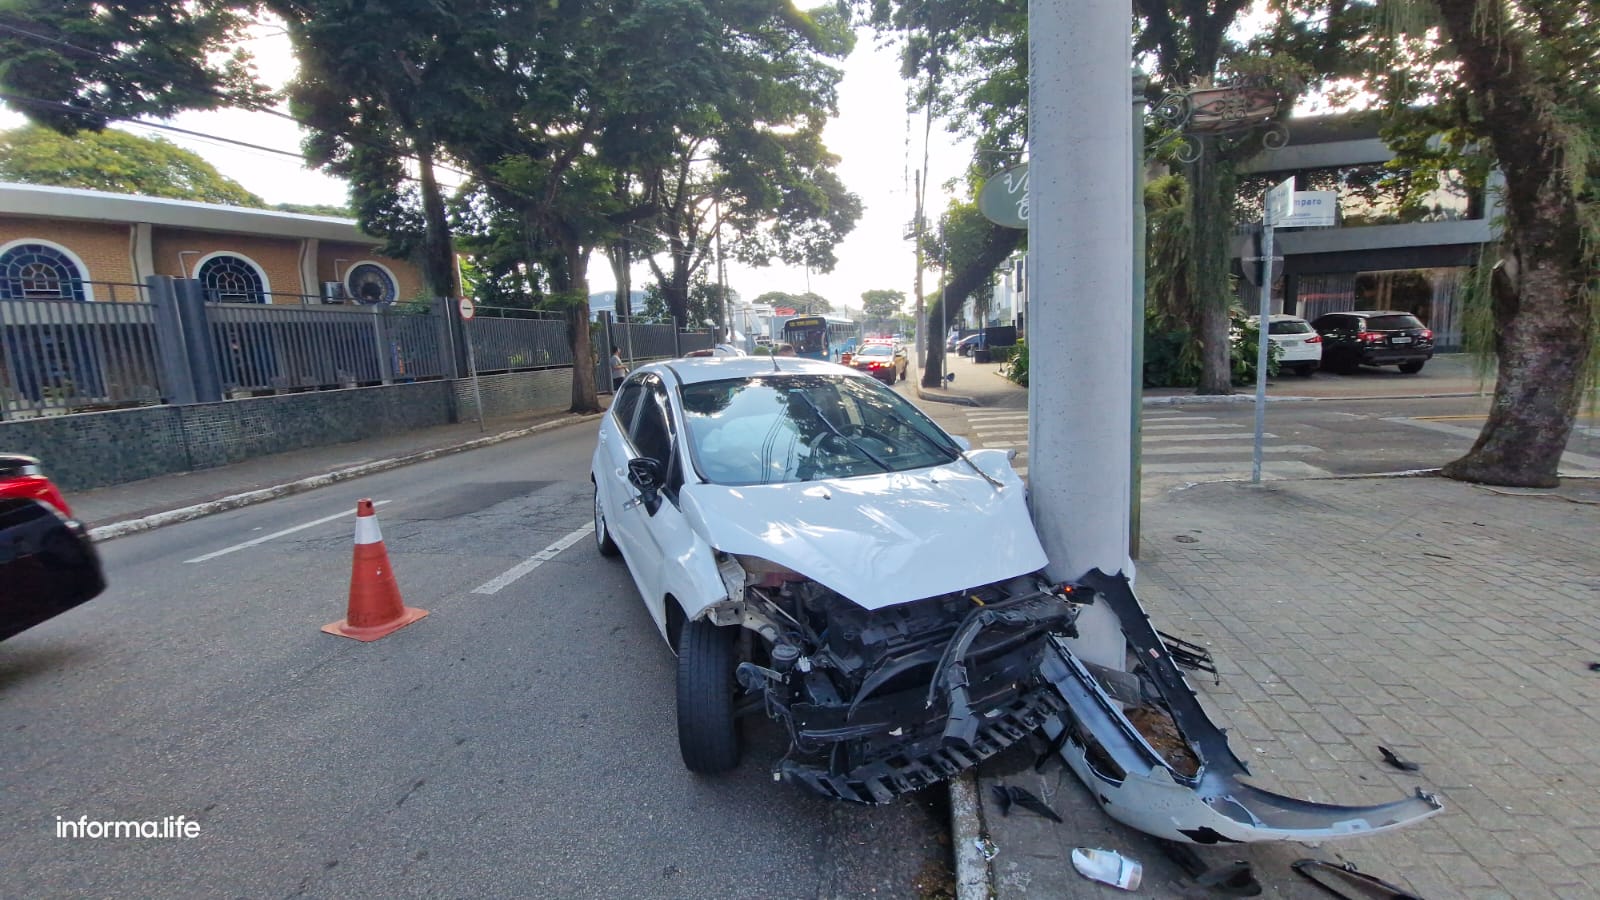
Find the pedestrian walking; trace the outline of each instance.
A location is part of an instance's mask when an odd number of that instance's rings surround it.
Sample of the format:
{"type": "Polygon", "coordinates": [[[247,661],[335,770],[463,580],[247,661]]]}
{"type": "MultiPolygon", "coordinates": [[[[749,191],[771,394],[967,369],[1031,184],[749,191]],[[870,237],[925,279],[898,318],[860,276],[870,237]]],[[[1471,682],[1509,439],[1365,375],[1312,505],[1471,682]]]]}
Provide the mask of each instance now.
{"type": "Polygon", "coordinates": [[[620,353],[620,348],[614,344],[611,349],[611,355],[610,364],[612,380],[612,392],[614,393],[619,389],[629,370],[622,360],[620,353]]]}

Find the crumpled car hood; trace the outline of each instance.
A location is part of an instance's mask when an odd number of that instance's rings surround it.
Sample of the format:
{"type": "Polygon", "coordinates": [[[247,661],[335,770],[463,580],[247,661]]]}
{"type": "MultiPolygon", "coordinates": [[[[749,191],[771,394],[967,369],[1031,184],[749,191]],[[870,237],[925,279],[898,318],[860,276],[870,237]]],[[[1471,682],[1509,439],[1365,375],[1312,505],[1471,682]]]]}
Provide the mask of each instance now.
{"type": "Polygon", "coordinates": [[[760,557],[798,572],[870,610],[995,582],[1042,569],[1047,561],[1026,508],[1023,486],[1000,452],[978,450],[968,455],[1005,486],[999,490],[962,462],[916,471],[786,484],[739,486],[687,484],[679,494],[686,519],[717,549],[730,553],[760,557]]]}

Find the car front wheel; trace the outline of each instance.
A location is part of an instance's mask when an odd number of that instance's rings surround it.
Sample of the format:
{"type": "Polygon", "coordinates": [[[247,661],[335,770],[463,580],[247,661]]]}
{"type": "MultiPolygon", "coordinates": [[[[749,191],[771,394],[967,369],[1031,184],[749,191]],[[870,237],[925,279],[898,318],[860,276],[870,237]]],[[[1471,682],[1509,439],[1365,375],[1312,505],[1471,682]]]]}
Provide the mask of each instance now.
{"type": "Polygon", "coordinates": [[[594,522],[594,532],[597,550],[602,557],[616,557],[619,553],[619,549],[610,535],[606,523],[597,485],[594,492],[594,506],[593,510],[594,522]]]}
{"type": "Polygon", "coordinates": [[[719,774],[735,768],[739,762],[740,750],[735,713],[735,679],[738,627],[721,627],[702,619],[683,623],[679,638],[677,680],[677,722],[680,750],[686,769],[701,774],[719,774]]]}

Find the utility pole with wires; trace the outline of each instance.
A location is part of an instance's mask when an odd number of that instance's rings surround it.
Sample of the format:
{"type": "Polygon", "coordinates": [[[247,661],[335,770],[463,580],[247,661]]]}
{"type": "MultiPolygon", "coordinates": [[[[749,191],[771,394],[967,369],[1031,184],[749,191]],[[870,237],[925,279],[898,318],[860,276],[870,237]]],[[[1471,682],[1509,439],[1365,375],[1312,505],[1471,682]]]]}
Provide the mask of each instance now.
{"type": "Polygon", "coordinates": [[[721,235],[720,191],[714,198],[714,205],[716,221],[715,238],[715,248],[718,276],[718,288],[721,311],[722,329],[727,330],[726,341],[733,344],[732,323],[730,317],[721,235]]]}
{"type": "Polygon", "coordinates": [[[919,170],[916,174],[916,186],[914,232],[916,271],[914,284],[916,311],[915,317],[917,332],[915,343],[917,347],[916,368],[920,371],[923,367],[923,343],[928,339],[924,327],[924,304],[923,283],[924,253],[923,234],[924,226],[923,189],[923,172],[919,170]]]}

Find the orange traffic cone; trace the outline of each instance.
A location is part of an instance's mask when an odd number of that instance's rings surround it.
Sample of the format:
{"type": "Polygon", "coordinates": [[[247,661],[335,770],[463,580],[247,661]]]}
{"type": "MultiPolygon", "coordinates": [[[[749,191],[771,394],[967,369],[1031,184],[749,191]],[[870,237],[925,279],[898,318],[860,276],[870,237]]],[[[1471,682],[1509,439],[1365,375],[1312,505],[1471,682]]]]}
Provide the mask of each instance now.
{"type": "Polygon", "coordinates": [[[354,558],[346,619],[323,626],[322,631],[363,641],[377,640],[428,615],[428,611],[404,606],[397,583],[392,571],[371,500],[362,498],[358,502],[354,544],[354,558]]]}

